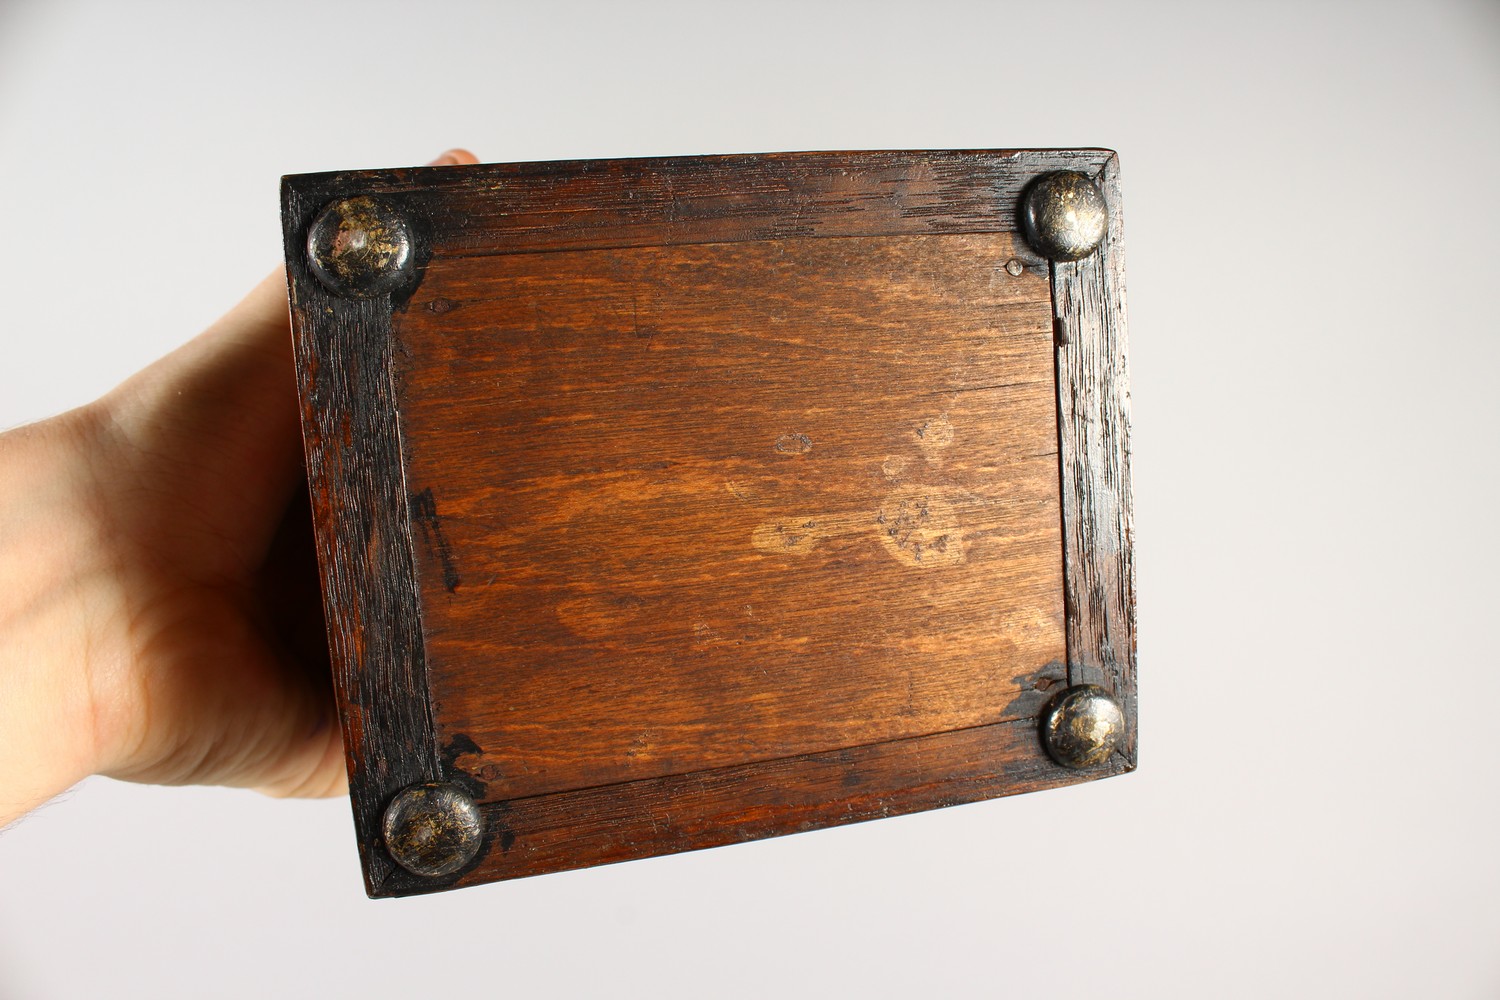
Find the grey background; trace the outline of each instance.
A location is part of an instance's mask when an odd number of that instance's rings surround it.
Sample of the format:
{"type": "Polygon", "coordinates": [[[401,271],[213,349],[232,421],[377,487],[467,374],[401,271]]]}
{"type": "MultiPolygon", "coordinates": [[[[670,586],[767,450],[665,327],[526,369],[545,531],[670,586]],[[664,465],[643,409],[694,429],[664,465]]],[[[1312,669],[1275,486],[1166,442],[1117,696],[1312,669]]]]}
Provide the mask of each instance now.
{"type": "Polygon", "coordinates": [[[0,836],[0,997],[535,996],[705,997],[986,995],[1488,997],[1500,995],[1497,589],[1497,166],[1500,162],[1500,8],[1491,3],[1101,4],[393,4],[350,5],[43,3],[0,6],[0,425],[15,425],[85,401],[202,328],[278,261],[277,178],[285,172],[418,163],[455,144],[497,161],[797,149],[1108,145],[1121,151],[1126,212],[1140,596],[1141,769],[1124,779],[760,843],[391,903],[364,900],[345,802],[274,802],[240,790],[140,788],[95,778],[0,836]]]}

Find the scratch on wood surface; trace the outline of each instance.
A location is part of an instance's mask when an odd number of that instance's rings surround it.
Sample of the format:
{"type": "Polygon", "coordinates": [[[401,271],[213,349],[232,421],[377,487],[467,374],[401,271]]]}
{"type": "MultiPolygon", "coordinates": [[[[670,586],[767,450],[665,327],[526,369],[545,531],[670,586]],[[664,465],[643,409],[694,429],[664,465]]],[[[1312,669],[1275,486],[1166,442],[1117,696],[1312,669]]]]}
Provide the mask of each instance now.
{"type": "Polygon", "coordinates": [[[437,510],[433,491],[430,487],[411,497],[411,517],[420,529],[424,544],[428,551],[440,561],[444,587],[450,594],[456,592],[461,582],[450,543],[446,537],[437,510]]]}

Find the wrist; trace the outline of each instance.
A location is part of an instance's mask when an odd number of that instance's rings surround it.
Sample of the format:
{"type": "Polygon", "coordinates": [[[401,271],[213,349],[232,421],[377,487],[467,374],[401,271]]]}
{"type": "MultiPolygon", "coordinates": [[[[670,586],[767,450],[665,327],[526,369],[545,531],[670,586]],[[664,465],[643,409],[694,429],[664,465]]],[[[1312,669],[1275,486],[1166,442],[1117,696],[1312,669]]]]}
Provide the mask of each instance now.
{"type": "Polygon", "coordinates": [[[90,458],[98,447],[94,413],[86,408],[0,435],[0,572],[0,825],[4,825],[104,766],[107,750],[110,712],[101,712],[96,690],[109,656],[99,641],[99,618],[108,613],[101,597],[109,576],[101,572],[103,532],[92,511],[90,458]]]}

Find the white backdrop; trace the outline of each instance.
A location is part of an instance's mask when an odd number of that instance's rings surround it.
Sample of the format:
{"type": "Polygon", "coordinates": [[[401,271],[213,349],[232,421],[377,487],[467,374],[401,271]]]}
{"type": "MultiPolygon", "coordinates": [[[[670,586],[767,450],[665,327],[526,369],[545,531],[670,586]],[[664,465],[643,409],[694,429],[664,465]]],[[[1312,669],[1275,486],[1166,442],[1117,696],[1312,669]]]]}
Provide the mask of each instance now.
{"type": "Polygon", "coordinates": [[[812,834],[402,901],[364,899],[346,802],[284,803],[229,789],[154,789],[94,779],[0,836],[0,998],[1031,996],[1194,997],[1494,997],[1500,994],[1500,781],[1497,527],[1500,325],[1494,314],[1500,223],[1500,8],[1492,3],[842,4],[35,3],[0,2],[0,426],[24,422],[84,401],[201,329],[279,260],[277,182],[281,173],[418,163],[455,144],[499,160],[806,149],[1107,145],[1120,150],[1126,211],[1139,568],[1141,770],[1121,779],[812,834]]]}

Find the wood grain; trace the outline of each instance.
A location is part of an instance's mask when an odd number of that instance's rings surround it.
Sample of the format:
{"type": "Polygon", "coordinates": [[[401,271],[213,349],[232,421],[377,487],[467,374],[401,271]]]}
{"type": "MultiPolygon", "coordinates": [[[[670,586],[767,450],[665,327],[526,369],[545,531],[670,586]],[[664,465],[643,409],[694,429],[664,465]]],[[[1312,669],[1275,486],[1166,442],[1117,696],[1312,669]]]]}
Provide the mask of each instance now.
{"type": "Polygon", "coordinates": [[[1009,234],[775,241],[432,261],[422,287],[397,322],[407,482],[429,501],[420,571],[426,648],[441,743],[470,747],[456,765],[483,781],[490,802],[903,738],[1015,718],[1024,679],[1065,660],[1050,297],[1045,276],[1004,271],[1016,251],[1009,234]]]}
{"type": "Polygon", "coordinates": [[[296,245],[304,241],[306,221],[321,203],[309,204],[288,189],[284,192],[293,339],[309,484],[333,670],[349,766],[351,796],[367,887],[373,893],[395,867],[379,846],[380,818],[391,792],[416,782],[435,780],[440,774],[421,637],[411,534],[402,475],[391,358],[390,305],[388,301],[348,300],[322,294],[296,245]]]}
{"type": "Polygon", "coordinates": [[[1124,231],[1117,158],[1111,157],[1096,178],[1110,210],[1109,234],[1097,253],[1077,262],[1053,265],[1054,306],[1061,333],[1057,354],[1065,577],[1068,607],[1068,656],[1070,683],[1094,683],[1113,693],[1124,707],[1129,737],[1119,753],[1133,765],[1136,758],[1135,621],[1135,577],[1129,441],[1129,398],[1124,287],[1124,231]]]}
{"type": "MultiPolygon", "coordinates": [[[[1015,207],[1025,183],[1048,170],[1072,169],[1095,175],[1112,154],[1107,149],[1051,150],[813,152],[499,164],[311,174],[296,176],[297,191],[308,198],[328,200],[357,193],[395,199],[428,230],[435,254],[495,255],[528,252],[769,240],[811,236],[828,237],[1014,232],[1015,207]]],[[[1022,247],[1029,261],[1042,263],[1022,247]]]]}
{"type": "Polygon", "coordinates": [[[410,891],[429,891],[717,846],[944,807],[1107,777],[1130,770],[1120,758],[1089,772],[1067,771],[1050,762],[1038,741],[1034,720],[1026,719],[749,765],[495,803],[484,807],[486,826],[494,842],[481,864],[446,884],[402,887],[410,891]]]}

